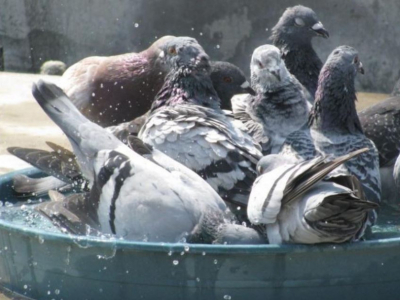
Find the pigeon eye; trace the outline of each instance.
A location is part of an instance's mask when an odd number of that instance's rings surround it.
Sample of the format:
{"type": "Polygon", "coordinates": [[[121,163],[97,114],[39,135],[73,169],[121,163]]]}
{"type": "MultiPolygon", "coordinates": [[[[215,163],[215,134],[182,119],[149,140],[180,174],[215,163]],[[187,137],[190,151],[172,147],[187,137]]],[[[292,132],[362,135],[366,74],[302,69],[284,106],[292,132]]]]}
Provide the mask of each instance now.
{"type": "Polygon", "coordinates": [[[353,64],[358,64],[359,63],[359,59],[358,56],[356,56],[353,61],[355,63],[353,64]]]}
{"type": "Polygon", "coordinates": [[[177,53],[176,48],[175,47],[171,47],[168,49],[168,53],[172,55],[176,55],[177,53]]]}
{"type": "Polygon", "coordinates": [[[336,50],[336,52],[335,50],[333,54],[335,55],[338,55],[340,51],[339,50],[336,50]]]}
{"type": "Polygon", "coordinates": [[[258,65],[261,69],[264,68],[264,65],[259,61],[258,60],[258,65]]]}
{"type": "Polygon", "coordinates": [[[299,27],[301,27],[305,26],[305,22],[300,18],[295,18],[295,25],[299,27]]]}
{"type": "Polygon", "coordinates": [[[232,78],[230,77],[223,77],[223,81],[227,83],[231,83],[232,82],[232,78]]]}

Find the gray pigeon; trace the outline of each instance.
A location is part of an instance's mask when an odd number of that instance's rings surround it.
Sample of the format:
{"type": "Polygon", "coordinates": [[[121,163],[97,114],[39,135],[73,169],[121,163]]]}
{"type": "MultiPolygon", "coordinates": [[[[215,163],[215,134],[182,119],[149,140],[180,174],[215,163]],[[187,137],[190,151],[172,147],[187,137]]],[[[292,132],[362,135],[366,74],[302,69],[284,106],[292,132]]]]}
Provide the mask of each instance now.
{"type": "Polygon", "coordinates": [[[252,229],[232,224],[232,217],[224,202],[214,190],[194,172],[134,137],[129,138],[131,147],[125,145],[109,132],[85,118],[57,86],[40,81],[33,88],[33,94],[38,103],[53,121],[64,131],[72,146],[82,169],[87,172],[86,177],[93,177],[93,182],[90,193],[74,194],[65,198],[52,194],[53,201],[40,204],[37,209],[67,231],[76,234],[87,234],[87,224],[96,231],[127,239],[154,242],[178,242],[184,238],[191,242],[231,242],[262,243],[262,237],[252,229]],[[228,235],[223,235],[226,229],[228,235]]]}
{"type": "Polygon", "coordinates": [[[193,40],[192,47],[181,53],[181,58],[169,60],[175,63],[173,69],[167,76],[164,84],[153,103],[150,115],[139,133],[139,137],[146,143],[161,151],[199,174],[219,193],[224,200],[242,205],[246,205],[252,184],[256,177],[255,167],[261,156],[260,148],[245,131],[244,125],[230,116],[220,109],[220,100],[212,84],[209,74],[210,65],[207,55],[201,46],[193,40]]]}
{"type": "Polygon", "coordinates": [[[302,86],[295,77],[288,72],[282,59],[280,50],[272,45],[264,45],[255,49],[253,53],[250,66],[251,72],[251,84],[257,95],[253,96],[247,95],[243,95],[235,96],[232,100],[232,107],[234,115],[245,124],[253,138],[262,145],[264,155],[272,153],[277,153],[288,135],[293,132],[301,128],[307,121],[310,107],[306,99],[302,86]]]}
{"type": "Polygon", "coordinates": [[[320,243],[340,243],[358,240],[363,236],[368,218],[368,212],[379,207],[375,203],[365,200],[361,185],[355,177],[347,174],[336,175],[326,180],[322,180],[330,173],[345,162],[361,153],[368,151],[367,147],[332,160],[324,157],[317,157],[309,161],[295,163],[282,156],[274,154],[263,157],[258,164],[257,168],[261,174],[255,182],[250,196],[247,210],[249,219],[255,225],[265,224],[265,232],[270,244],[295,243],[315,244],[320,243]]]}
{"type": "Polygon", "coordinates": [[[317,17],[316,13],[311,9],[301,5],[287,8],[277,23],[272,30],[272,34],[270,38],[275,46],[279,48],[282,52],[282,57],[284,60],[287,68],[300,82],[308,91],[313,99],[317,89],[318,83],[318,77],[323,64],[313,48],[311,41],[313,37],[318,36],[328,38],[329,34],[317,17]]]}
{"type": "Polygon", "coordinates": [[[382,200],[390,204],[398,203],[400,194],[394,183],[393,173],[395,162],[399,154],[400,144],[400,96],[399,94],[400,80],[394,88],[390,98],[384,100],[359,112],[359,116],[362,127],[366,136],[373,141],[377,148],[379,153],[379,158],[382,188],[382,200]]]}
{"type": "MultiPolygon", "coordinates": [[[[280,153],[299,160],[309,160],[319,155],[332,155],[336,157],[347,154],[358,149],[369,148],[369,152],[363,153],[344,164],[350,174],[356,176],[363,186],[367,199],[379,204],[381,197],[381,184],[379,170],[379,162],[378,153],[373,142],[365,137],[355,108],[356,94],[354,83],[357,72],[364,73],[357,51],[349,46],[340,46],[331,53],[321,71],[314,105],[311,111],[308,124],[301,129],[289,135],[284,143],[280,153]]],[[[371,214],[371,222],[375,221],[375,215],[371,214]]]]}

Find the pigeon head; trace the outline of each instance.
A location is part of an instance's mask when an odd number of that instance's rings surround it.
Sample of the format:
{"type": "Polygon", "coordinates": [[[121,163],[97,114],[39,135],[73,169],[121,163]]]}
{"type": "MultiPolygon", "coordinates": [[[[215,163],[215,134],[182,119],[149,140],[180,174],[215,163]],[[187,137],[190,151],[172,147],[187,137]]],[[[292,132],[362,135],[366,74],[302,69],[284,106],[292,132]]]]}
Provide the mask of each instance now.
{"type": "Polygon", "coordinates": [[[211,64],[211,71],[210,76],[214,87],[217,93],[221,100],[221,109],[231,109],[231,99],[234,95],[239,94],[248,94],[255,95],[254,91],[251,87],[244,74],[238,67],[232,64],[227,62],[217,61],[213,61],[211,64]]]}
{"type": "Polygon", "coordinates": [[[281,83],[286,81],[290,78],[290,74],[286,68],[285,64],[281,57],[281,53],[279,49],[272,45],[264,45],[255,49],[252,56],[250,67],[251,71],[252,87],[260,94],[265,93],[270,90],[277,86],[281,86],[281,83]]]}
{"type": "Polygon", "coordinates": [[[310,43],[311,39],[316,36],[320,36],[325,38],[329,38],[329,33],[324,27],[313,10],[307,7],[300,5],[287,8],[276,25],[273,28],[271,37],[275,45],[280,44],[295,44],[310,43]]]}
{"type": "Polygon", "coordinates": [[[357,51],[353,48],[348,46],[340,46],[331,53],[321,71],[318,82],[318,88],[316,92],[315,102],[310,115],[310,124],[313,124],[315,120],[317,125],[323,129],[344,128],[350,132],[362,132],[360,122],[355,108],[356,94],[354,83],[355,78],[358,73],[364,74],[364,70],[357,51]]]}
{"type": "Polygon", "coordinates": [[[159,58],[164,60],[167,66],[168,66],[175,71],[179,69],[183,70],[187,72],[194,71],[202,71],[209,72],[210,65],[208,56],[204,50],[201,45],[199,45],[196,39],[189,37],[175,37],[167,40],[162,46],[162,50],[159,55],[159,58]]]}
{"type": "Polygon", "coordinates": [[[340,73],[344,76],[350,76],[350,78],[354,80],[355,75],[358,73],[364,74],[363,66],[359,58],[358,51],[350,46],[339,46],[330,54],[321,72],[325,72],[325,73],[329,71],[330,75],[333,72],[340,73]]]}
{"type": "Polygon", "coordinates": [[[178,37],[168,41],[165,45],[163,51],[160,55],[165,57],[165,61],[170,67],[170,71],[167,75],[163,86],[156,96],[151,109],[152,111],[162,106],[171,106],[185,103],[189,103],[217,109],[220,109],[220,100],[213,86],[210,76],[210,65],[209,58],[203,48],[199,45],[195,39],[188,37],[178,37]]]}

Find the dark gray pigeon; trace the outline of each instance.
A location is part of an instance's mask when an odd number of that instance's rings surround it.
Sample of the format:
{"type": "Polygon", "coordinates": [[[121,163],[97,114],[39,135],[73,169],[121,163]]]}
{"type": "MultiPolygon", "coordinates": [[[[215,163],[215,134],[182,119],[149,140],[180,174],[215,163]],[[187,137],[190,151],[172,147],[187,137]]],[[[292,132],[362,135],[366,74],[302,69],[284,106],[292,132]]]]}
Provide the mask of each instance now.
{"type": "Polygon", "coordinates": [[[212,83],[221,101],[221,109],[231,110],[231,99],[234,95],[241,94],[248,94],[255,95],[254,91],[251,87],[244,74],[238,67],[228,62],[217,61],[213,61],[210,63],[211,71],[210,75],[212,83]]]}
{"type": "Polygon", "coordinates": [[[202,179],[197,174],[135,137],[130,138],[130,148],[106,130],[85,118],[73,105],[66,95],[57,86],[40,81],[33,88],[33,94],[38,103],[48,115],[64,132],[72,145],[80,166],[85,166],[86,177],[94,178],[90,193],[74,194],[65,198],[53,193],[52,197],[55,201],[40,204],[37,209],[64,229],[75,234],[87,234],[87,224],[96,231],[131,240],[155,242],[177,242],[185,239],[191,242],[261,243],[263,238],[252,229],[232,223],[233,219],[224,202],[214,190],[202,179]]]}
{"type": "Polygon", "coordinates": [[[307,121],[310,107],[307,101],[302,86],[295,77],[288,72],[282,59],[280,50],[272,45],[264,45],[255,49],[253,53],[250,66],[251,72],[251,84],[257,95],[253,96],[247,95],[241,95],[235,96],[232,100],[232,107],[235,117],[242,121],[246,126],[250,135],[258,142],[262,145],[264,155],[272,153],[277,153],[288,135],[293,132],[301,128],[307,121]]]}
{"type": "Polygon", "coordinates": [[[300,82],[308,91],[313,98],[317,89],[318,81],[318,77],[323,64],[313,48],[311,41],[313,37],[318,36],[328,38],[329,34],[317,17],[316,13],[311,9],[301,5],[287,8],[277,23],[272,30],[272,34],[270,38],[275,46],[279,48],[282,52],[282,57],[284,60],[287,68],[300,82]]]}
{"type": "Polygon", "coordinates": [[[400,194],[394,183],[393,173],[395,162],[399,154],[400,144],[400,97],[399,93],[400,81],[397,81],[390,98],[384,100],[359,112],[359,116],[362,127],[366,136],[373,141],[377,148],[379,153],[379,158],[382,188],[382,201],[393,204],[398,203],[400,194]]]}
{"type": "MultiPolygon", "coordinates": [[[[364,72],[356,50],[348,46],[340,46],[331,53],[321,72],[314,105],[311,111],[309,121],[302,129],[289,135],[284,144],[280,153],[299,160],[309,160],[319,155],[330,155],[338,157],[363,148],[370,148],[369,152],[363,153],[344,164],[348,171],[362,183],[367,199],[379,204],[381,197],[381,184],[379,170],[379,161],[377,149],[372,141],[365,137],[355,108],[356,94],[354,83],[356,74],[364,72]]],[[[371,221],[375,222],[375,215],[371,214],[371,221]]]]}
{"type": "Polygon", "coordinates": [[[261,156],[260,148],[245,131],[244,125],[240,122],[235,120],[220,109],[220,100],[212,84],[209,74],[210,65],[207,55],[201,46],[193,39],[193,47],[189,49],[179,57],[175,54],[176,59],[170,59],[174,64],[173,70],[167,75],[165,84],[161,89],[152,105],[151,113],[139,133],[139,137],[146,143],[161,151],[199,174],[219,193],[224,200],[240,204],[246,204],[253,182],[256,177],[255,166],[261,156]]]}
{"type": "Polygon", "coordinates": [[[364,148],[336,158],[332,160],[325,157],[317,157],[309,161],[301,162],[294,162],[280,155],[275,154],[266,156],[261,159],[257,167],[261,175],[255,181],[250,197],[247,210],[249,219],[253,224],[265,224],[265,232],[271,244],[294,243],[316,244],[321,243],[340,243],[358,240],[363,236],[367,221],[368,212],[379,207],[375,203],[365,200],[360,182],[353,175],[343,174],[336,174],[332,177],[325,179],[328,174],[350,159],[370,149],[364,148]]]}

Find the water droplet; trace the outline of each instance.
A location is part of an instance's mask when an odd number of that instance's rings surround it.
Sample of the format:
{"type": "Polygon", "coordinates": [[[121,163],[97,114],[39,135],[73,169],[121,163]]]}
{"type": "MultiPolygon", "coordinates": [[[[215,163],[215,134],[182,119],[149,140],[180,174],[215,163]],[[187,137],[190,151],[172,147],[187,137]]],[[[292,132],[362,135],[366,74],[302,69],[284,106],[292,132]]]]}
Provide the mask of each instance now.
{"type": "Polygon", "coordinates": [[[172,255],[172,251],[169,251],[168,254],[168,256],[171,256],[172,255]]]}
{"type": "Polygon", "coordinates": [[[218,262],[218,260],[216,259],[214,259],[214,264],[217,264],[218,262]]]}
{"type": "Polygon", "coordinates": [[[219,49],[220,49],[220,45],[216,45],[216,48],[219,49]]]}
{"type": "Polygon", "coordinates": [[[227,300],[231,300],[233,298],[229,295],[224,295],[223,299],[227,300]]]}
{"type": "Polygon", "coordinates": [[[194,28],[192,26],[191,30],[194,31],[194,28]]]}
{"type": "Polygon", "coordinates": [[[190,248],[188,245],[186,246],[184,246],[184,250],[187,252],[189,252],[190,248]]]}
{"type": "Polygon", "coordinates": [[[173,265],[175,265],[175,266],[179,264],[179,261],[177,260],[173,260],[173,265]]]}
{"type": "Polygon", "coordinates": [[[179,254],[182,256],[186,253],[183,251],[179,254]]]}
{"type": "Polygon", "coordinates": [[[265,31],[269,31],[269,28],[266,28],[265,31]]]}
{"type": "Polygon", "coordinates": [[[51,291],[47,291],[47,294],[50,295],[51,293],[51,291]]]}
{"type": "Polygon", "coordinates": [[[206,254],[205,250],[204,252],[203,250],[202,255],[205,256],[206,254]]]}
{"type": "Polygon", "coordinates": [[[126,274],[129,274],[129,270],[126,270],[126,274]]]}
{"type": "Polygon", "coordinates": [[[241,209],[240,205],[239,207],[238,205],[237,210],[240,211],[241,209]]]}
{"type": "Polygon", "coordinates": [[[200,32],[199,35],[202,36],[203,34],[204,33],[200,32]]]}
{"type": "Polygon", "coordinates": [[[28,285],[24,285],[23,288],[26,289],[28,288],[28,285]]]}
{"type": "Polygon", "coordinates": [[[196,279],[197,282],[200,282],[200,278],[198,276],[196,279]]]}
{"type": "Polygon", "coordinates": [[[39,236],[38,239],[39,243],[42,244],[44,243],[44,240],[42,236],[39,236]]]}
{"type": "Polygon", "coordinates": [[[58,289],[57,289],[53,292],[57,295],[61,294],[60,293],[60,290],[58,289]]]}
{"type": "Polygon", "coordinates": [[[92,97],[95,97],[95,93],[92,93],[92,97]]]}
{"type": "Polygon", "coordinates": [[[137,24],[136,22],[134,25],[135,28],[138,28],[139,26],[138,22],[137,24]]]}

